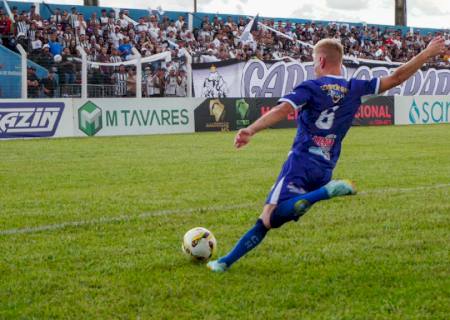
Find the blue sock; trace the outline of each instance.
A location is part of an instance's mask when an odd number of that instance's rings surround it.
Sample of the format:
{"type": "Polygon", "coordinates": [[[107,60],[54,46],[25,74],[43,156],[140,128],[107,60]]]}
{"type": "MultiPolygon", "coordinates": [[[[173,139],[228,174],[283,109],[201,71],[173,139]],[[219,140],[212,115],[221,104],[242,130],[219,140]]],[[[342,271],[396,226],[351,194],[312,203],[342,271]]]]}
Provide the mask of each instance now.
{"type": "Polygon", "coordinates": [[[290,211],[288,212],[294,211],[294,206],[296,202],[303,199],[308,201],[310,205],[312,205],[317,202],[323,200],[329,199],[330,198],[327,191],[325,187],[322,187],[318,189],[311,192],[294,197],[279,204],[277,208],[278,211],[285,212],[290,211]]]}
{"type": "Polygon", "coordinates": [[[330,198],[327,191],[324,186],[314,191],[291,198],[278,204],[277,207],[272,214],[270,219],[270,223],[272,228],[279,228],[284,224],[290,221],[297,221],[313,204],[319,201],[328,199],[330,198]],[[308,203],[299,203],[299,205],[303,206],[301,209],[295,206],[301,200],[306,200],[308,203]]]}
{"type": "Polygon", "coordinates": [[[217,260],[221,263],[226,263],[229,268],[234,262],[235,262],[247,253],[258,245],[264,238],[267,233],[268,229],[264,225],[262,220],[258,219],[255,225],[239,240],[235,246],[227,255],[217,260]]]}

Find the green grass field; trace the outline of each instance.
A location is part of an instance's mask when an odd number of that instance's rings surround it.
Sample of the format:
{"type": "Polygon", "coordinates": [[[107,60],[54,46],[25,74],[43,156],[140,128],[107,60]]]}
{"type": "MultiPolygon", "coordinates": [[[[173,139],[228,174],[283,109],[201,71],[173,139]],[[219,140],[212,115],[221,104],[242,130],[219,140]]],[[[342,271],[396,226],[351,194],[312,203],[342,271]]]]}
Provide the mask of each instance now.
{"type": "Polygon", "coordinates": [[[201,264],[192,264],[181,252],[181,240],[185,231],[198,225],[212,230],[218,240],[218,253],[223,255],[254,222],[286,156],[295,130],[270,130],[258,135],[247,148],[237,151],[232,148],[233,133],[220,133],[162,136],[10,141],[0,142],[1,157],[0,176],[0,319],[368,319],[450,319],[450,125],[406,127],[353,128],[345,142],[335,177],[354,179],[358,185],[361,195],[319,203],[299,221],[270,232],[264,243],[224,274],[212,274],[201,264]]]}

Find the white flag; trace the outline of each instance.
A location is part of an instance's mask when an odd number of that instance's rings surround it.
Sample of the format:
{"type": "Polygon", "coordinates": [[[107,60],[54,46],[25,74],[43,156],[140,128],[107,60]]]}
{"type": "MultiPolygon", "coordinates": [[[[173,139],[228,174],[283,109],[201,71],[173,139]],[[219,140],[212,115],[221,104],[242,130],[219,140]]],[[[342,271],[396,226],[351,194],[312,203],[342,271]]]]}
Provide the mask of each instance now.
{"type": "Polygon", "coordinates": [[[251,33],[252,31],[256,31],[257,30],[258,20],[258,15],[256,15],[256,17],[251,19],[244,29],[243,33],[241,34],[240,41],[245,43],[246,42],[252,42],[254,41],[253,36],[251,33]]]}

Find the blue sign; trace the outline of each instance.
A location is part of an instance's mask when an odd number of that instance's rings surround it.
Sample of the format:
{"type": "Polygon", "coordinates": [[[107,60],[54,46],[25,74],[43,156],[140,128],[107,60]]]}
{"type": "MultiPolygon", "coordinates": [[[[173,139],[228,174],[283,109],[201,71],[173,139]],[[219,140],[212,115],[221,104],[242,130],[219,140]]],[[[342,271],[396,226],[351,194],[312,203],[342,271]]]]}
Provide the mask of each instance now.
{"type": "MultiPolygon", "coordinates": [[[[0,98],[21,98],[21,56],[17,53],[12,51],[1,45],[0,46],[0,98]]],[[[27,65],[35,68],[37,77],[40,79],[47,77],[48,71],[44,68],[37,64],[31,61],[27,61],[27,65]]]]}
{"type": "Polygon", "coordinates": [[[62,115],[64,111],[64,103],[60,102],[33,102],[17,103],[14,102],[10,103],[0,103],[0,139],[5,138],[43,137],[50,137],[54,136],[59,124],[62,115]]]}

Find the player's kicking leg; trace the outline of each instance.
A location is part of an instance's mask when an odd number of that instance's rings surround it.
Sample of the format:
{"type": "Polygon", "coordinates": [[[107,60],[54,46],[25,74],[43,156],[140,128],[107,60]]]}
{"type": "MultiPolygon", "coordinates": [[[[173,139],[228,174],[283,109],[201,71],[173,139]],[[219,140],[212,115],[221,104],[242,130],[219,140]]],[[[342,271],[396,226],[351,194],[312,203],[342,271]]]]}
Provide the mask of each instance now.
{"type": "Polygon", "coordinates": [[[280,227],[285,223],[291,221],[296,221],[310,209],[313,204],[319,201],[328,199],[339,196],[351,195],[356,194],[356,190],[354,184],[347,180],[332,180],[324,186],[314,191],[291,198],[278,204],[266,204],[261,215],[254,226],[239,240],[235,246],[227,255],[216,260],[208,263],[206,267],[215,272],[222,272],[228,269],[234,263],[259,244],[263,240],[267,233],[272,228],[276,228],[280,227]]]}

